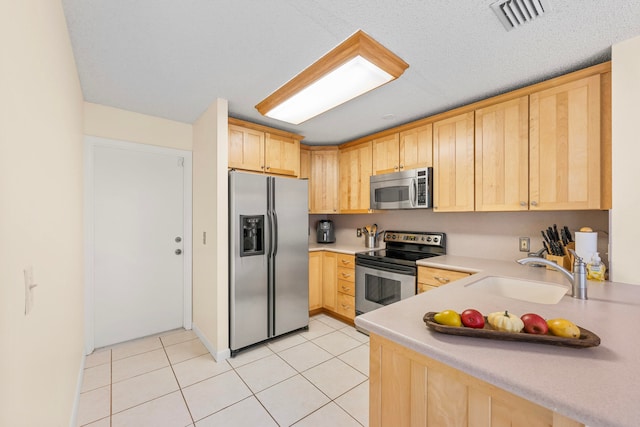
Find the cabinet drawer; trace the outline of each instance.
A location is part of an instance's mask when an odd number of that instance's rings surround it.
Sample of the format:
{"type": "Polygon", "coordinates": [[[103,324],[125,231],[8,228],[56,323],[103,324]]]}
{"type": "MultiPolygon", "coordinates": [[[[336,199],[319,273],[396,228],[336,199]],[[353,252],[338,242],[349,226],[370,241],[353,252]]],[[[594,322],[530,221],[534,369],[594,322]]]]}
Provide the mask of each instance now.
{"type": "Polygon", "coordinates": [[[417,290],[417,292],[418,294],[432,290],[437,288],[439,286],[434,286],[424,283],[418,283],[417,290]]]}
{"type": "Polygon", "coordinates": [[[355,296],[355,285],[353,281],[348,281],[340,279],[338,281],[338,289],[337,287],[338,292],[346,294],[351,296],[355,296]]]}
{"type": "Polygon", "coordinates": [[[339,265],[338,270],[338,279],[340,280],[347,281],[353,283],[355,282],[355,269],[351,268],[346,268],[339,265]]]}
{"type": "Polygon", "coordinates": [[[338,254],[338,266],[343,267],[351,268],[355,268],[355,256],[353,255],[342,254],[338,254]]]}
{"type": "Polygon", "coordinates": [[[337,310],[338,314],[342,315],[350,319],[354,319],[355,315],[355,297],[350,295],[345,294],[341,292],[338,292],[338,297],[337,310]]]}
{"type": "Polygon", "coordinates": [[[445,285],[456,280],[461,279],[470,275],[470,273],[427,267],[420,266],[418,269],[418,282],[424,284],[435,286],[445,285]]]}

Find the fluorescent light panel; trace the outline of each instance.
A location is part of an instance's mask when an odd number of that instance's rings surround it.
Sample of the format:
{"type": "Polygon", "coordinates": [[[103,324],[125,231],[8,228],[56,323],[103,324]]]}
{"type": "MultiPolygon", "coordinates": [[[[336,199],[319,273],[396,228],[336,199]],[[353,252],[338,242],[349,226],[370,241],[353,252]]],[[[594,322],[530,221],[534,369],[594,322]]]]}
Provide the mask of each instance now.
{"type": "Polygon", "coordinates": [[[265,116],[295,124],[299,124],[305,121],[399,77],[409,65],[361,30],[350,37],[255,106],[257,110],[265,116]]]}
{"type": "Polygon", "coordinates": [[[271,110],[264,115],[269,117],[294,124],[299,124],[311,118],[393,80],[393,76],[371,63],[361,56],[357,56],[338,68],[321,78],[271,110]]]}

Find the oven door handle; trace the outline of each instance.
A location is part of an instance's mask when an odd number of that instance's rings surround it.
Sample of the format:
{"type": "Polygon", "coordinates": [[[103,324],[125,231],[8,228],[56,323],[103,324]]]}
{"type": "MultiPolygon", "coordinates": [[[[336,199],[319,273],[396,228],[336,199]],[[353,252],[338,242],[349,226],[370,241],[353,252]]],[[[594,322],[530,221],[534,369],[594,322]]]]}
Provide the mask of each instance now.
{"type": "Polygon", "coordinates": [[[360,267],[383,271],[393,273],[415,276],[416,274],[416,269],[412,267],[406,266],[395,265],[392,267],[388,267],[388,264],[372,261],[370,261],[365,264],[361,264],[357,263],[356,268],[360,267]]]}

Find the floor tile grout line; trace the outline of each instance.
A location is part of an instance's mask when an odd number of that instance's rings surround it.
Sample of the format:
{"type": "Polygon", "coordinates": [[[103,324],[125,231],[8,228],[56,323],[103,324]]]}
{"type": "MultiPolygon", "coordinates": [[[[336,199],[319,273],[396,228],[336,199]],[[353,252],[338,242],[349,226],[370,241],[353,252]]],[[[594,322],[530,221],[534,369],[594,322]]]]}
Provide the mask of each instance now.
{"type": "Polygon", "coordinates": [[[178,379],[174,369],[173,364],[170,359],[163,341],[160,340],[166,357],[172,372],[177,385],[186,408],[189,414],[192,423],[195,427],[195,421],[192,413],[185,396],[184,395],[183,389],[178,379]]]}

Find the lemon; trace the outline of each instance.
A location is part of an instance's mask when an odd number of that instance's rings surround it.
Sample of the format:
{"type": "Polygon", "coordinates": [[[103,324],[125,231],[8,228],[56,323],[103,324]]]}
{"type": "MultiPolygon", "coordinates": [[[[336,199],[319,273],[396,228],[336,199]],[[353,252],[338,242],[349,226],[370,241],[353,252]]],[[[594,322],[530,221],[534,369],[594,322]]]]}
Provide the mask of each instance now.
{"type": "Polygon", "coordinates": [[[580,338],[580,331],[577,325],[570,321],[566,319],[560,318],[551,319],[546,322],[549,328],[549,332],[553,335],[561,337],[570,338],[580,338]]]}
{"type": "Polygon", "coordinates": [[[462,324],[460,315],[456,311],[452,310],[444,310],[434,315],[434,319],[437,323],[448,326],[460,327],[462,324]]]}

